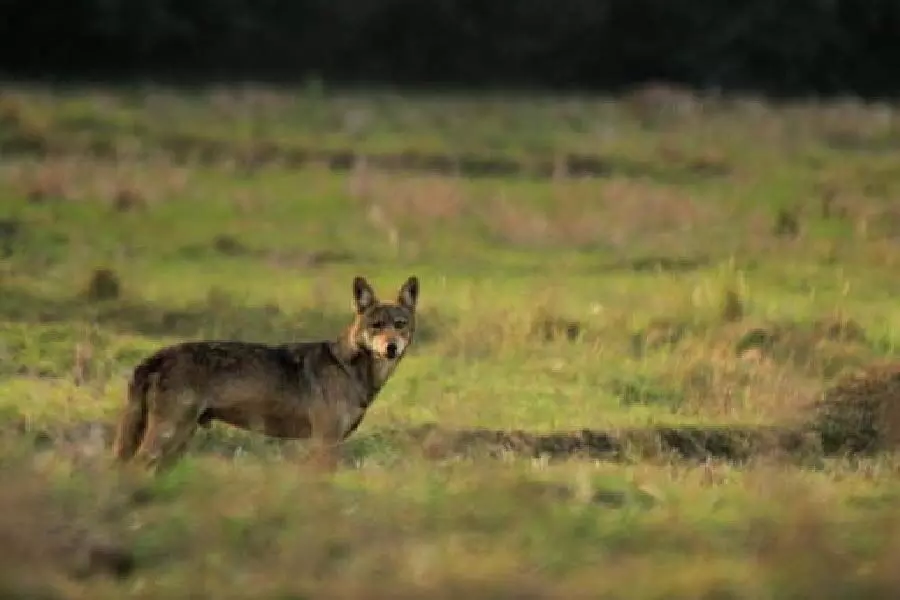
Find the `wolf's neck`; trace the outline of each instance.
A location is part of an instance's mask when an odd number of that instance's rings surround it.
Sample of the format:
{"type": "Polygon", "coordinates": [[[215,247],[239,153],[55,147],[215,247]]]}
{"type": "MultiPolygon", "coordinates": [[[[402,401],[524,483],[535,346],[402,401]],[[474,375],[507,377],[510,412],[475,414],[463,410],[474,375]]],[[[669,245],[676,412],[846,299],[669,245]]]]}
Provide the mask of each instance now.
{"type": "Polygon", "coordinates": [[[380,359],[365,351],[360,351],[350,364],[351,370],[357,372],[366,382],[366,386],[371,392],[373,396],[380,391],[392,374],[397,364],[398,360],[392,360],[380,359]]]}
{"type": "Polygon", "coordinates": [[[334,358],[339,361],[349,376],[358,382],[365,390],[369,401],[377,394],[391,376],[400,359],[389,360],[376,357],[371,353],[355,347],[343,336],[331,345],[334,358]]]}

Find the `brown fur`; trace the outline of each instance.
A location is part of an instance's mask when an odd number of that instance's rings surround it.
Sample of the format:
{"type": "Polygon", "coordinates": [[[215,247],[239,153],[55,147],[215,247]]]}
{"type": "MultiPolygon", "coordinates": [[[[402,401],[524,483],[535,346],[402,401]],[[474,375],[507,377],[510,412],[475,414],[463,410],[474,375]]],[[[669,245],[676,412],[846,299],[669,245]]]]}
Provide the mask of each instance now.
{"type": "Polygon", "coordinates": [[[404,355],[414,336],[419,283],[417,277],[410,277],[401,288],[396,303],[380,303],[366,279],[357,276],[353,282],[356,317],[337,339],[273,345],[235,341],[193,341],[166,347],[149,356],[136,367],[129,385],[127,404],[119,420],[113,454],[122,462],[133,461],[152,469],[170,464],[182,455],[198,426],[207,426],[213,419],[277,438],[313,438],[333,461],[333,448],[357,429],[367,410],[404,355]]]}

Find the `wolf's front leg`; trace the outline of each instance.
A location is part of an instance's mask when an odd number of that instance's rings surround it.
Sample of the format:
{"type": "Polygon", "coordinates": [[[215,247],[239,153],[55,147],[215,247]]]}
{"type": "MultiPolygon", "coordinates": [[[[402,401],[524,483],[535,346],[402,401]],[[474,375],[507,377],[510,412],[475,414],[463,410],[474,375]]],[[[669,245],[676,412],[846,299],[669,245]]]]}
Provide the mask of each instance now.
{"type": "Polygon", "coordinates": [[[320,406],[310,413],[311,431],[311,450],[310,461],[313,467],[328,472],[336,471],[340,463],[343,434],[343,421],[332,407],[320,406]]]}

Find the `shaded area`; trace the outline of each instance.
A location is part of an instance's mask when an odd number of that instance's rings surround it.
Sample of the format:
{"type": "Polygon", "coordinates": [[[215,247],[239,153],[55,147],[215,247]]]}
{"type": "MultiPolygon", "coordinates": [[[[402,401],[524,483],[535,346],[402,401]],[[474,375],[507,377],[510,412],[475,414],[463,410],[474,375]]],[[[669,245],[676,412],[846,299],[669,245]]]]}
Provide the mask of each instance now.
{"type": "Polygon", "coordinates": [[[834,132],[823,136],[825,142],[829,147],[842,152],[853,152],[862,154],[879,155],[894,153],[900,151],[900,136],[881,135],[877,136],[866,135],[857,131],[848,131],[844,132],[834,132]]]}
{"type": "Polygon", "coordinates": [[[240,306],[226,294],[212,290],[205,301],[178,308],[171,308],[153,303],[124,299],[96,302],[81,296],[65,298],[39,296],[14,288],[4,288],[0,294],[0,320],[30,324],[87,322],[120,332],[156,337],[169,336],[192,338],[214,336],[218,337],[276,341],[289,341],[296,333],[305,336],[334,335],[349,323],[352,316],[345,311],[341,313],[312,309],[291,314],[284,313],[276,305],[254,306],[240,306]]]}
{"type": "Polygon", "coordinates": [[[178,256],[185,259],[200,260],[213,256],[221,256],[233,258],[248,258],[263,261],[282,266],[289,266],[295,269],[299,268],[314,269],[337,264],[349,264],[360,259],[357,255],[348,251],[329,249],[308,250],[292,249],[274,251],[255,248],[249,246],[236,237],[226,234],[218,234],[208,243],[200,243],[190,244],[180,247],[177,251],[178,256]]]}
{"type": "MultiPolygon", "coordinates": [[[[30,324],[75,324],[83,322],[120,332],[156,337],[172,336],[187,339],[212,338],[283,343],[301,340],[330,339],[336,337],[351,321],[354,315],[348,310],[333,310],[315,307],[303,308],[287,313],[274,304],[255,306],[244,306],[222,290],[211,289],[205,300],[177,308],[125,298],[97,301],[86,294],[65,298],[40,296],[15,287],[0,288],[0,321],[30,324]]],[[[435,340],[442,325],[447,323],[447,318],[432,311],[422,311],[416,333],[416,344],[425,344],[435,340]]]]}
{"type": "Polygon", "coordinates": [[[211,166],[233,161],[243,170],[250,171],[272,166],[296,169],[311,166],[325,167],[334,172],[350,171],[363,164],[368,168],[390,172],[413,172],[471,178],[496,177],[519,177],[546,180],[561,176],[581,178],[617,175],[628,177],[648,177],[655,180],[676,183],[699,181],[728,175],[730,170],[726,165],[687,161],[671,164],[632,160],[622,157],[606,158],[594,155],[567,152],[556,155],[515,156],[484,152],[430,152],[415,150],[391,152],[374,152],[347,148],[305,147],[269,141],[245,142],[183,134],[161,135],[151,131],[121,132],[121,139],[107,131],[96,131],[95,127],[63,133],[52,130],[40,131],[20,126],[13,117],[0,137],[0,152],[9,156],[46,157],[69,154],[88,155],[102,159],[114,159],[121,154],[119,145],[131,146],[135,136],[140,136],[146,145],[144,150],[167,154],[175,163],[211,166]]]}
{"type": "Polygon", "coordinates": [[[632,271],[638,273],[688,273],[708,267],[713,263],[710,256],[660,256],[649,255],[616,262],[606,267],[611,271],[632,271]]]}

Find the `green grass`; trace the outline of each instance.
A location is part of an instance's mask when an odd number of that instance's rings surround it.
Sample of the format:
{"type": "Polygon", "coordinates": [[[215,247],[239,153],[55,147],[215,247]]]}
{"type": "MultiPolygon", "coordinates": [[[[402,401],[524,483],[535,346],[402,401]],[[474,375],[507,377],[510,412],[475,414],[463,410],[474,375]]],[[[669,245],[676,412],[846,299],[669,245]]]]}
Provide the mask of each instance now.
{"type": "Polygon", "coordinates": [[[0,443],[0,565],[0,589],[10,598],[29,586],[66,598],[252,597],[271,598],[407,596],[685,598],[891,597],[896,588],[898,469],[891,443],[900,426],[886,411],[878,454],[833,456],[817,445],[788,448],[764,431],[801,432],[815,421],[813,404],[846,375],[896,360],[900,338],[897,273],[900,239],[897,108],[835,103],[775,105],[738,99],[705,99],[666,90],[620,98],[487,97],[273,91],[51,90],[18,88],[0,94],[0,443]],[[333,335],[350,320],[350,282],[355,274],[366,275],[387,296],[411,273],[422,279],[420,338],[345,449],[344,466],[329,477],[304,468],[302,443],[276,443],[220,425],[199,433],[186,460],[154,481],[120,472],[108,462],[108,439],[133,365],[159,345],[194,338],[233,338],[274,342],[333,335]],[[556,164],[568,153],[592,157],[607,167],[599,174],[527,169],[502,174],[425,172],[409,162],[394,170],[329,160],[348,152],[376,157],[406,151],[521,165],[556,164]],[[91,567],[84,546],[99,535],[133,552],[136,568],[125,578],[71,576],[91,567]],[[687,430],[734,440],[708,457],[679,447],[687,430]],[[614,452],[588,452],[568,435],[587,429],[623,443],[614,452]],[[115,271],[121,289],[109,299],[92,296],[90,280],[101,267],[115,271]],[[298,148],[320,157],[300,164],[289,159],[298,148]],[[215,140],[215,156],[200,156],[200,140],[215,140]],[[660,427],[678,438],[660,446],[660,427]]]}

